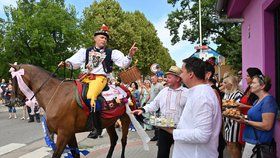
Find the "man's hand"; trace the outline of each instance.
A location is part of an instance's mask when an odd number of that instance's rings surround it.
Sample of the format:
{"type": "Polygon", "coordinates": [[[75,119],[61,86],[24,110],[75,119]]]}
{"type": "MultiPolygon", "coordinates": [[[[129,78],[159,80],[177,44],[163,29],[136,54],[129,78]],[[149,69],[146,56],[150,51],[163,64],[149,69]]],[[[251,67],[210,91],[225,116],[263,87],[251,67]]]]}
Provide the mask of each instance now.
{"type": "Polygon", "coordinates": [[[133,111],[130,113],[140,115],[144,112],[142,111],[144,110],[138,109],[133,111]]]}
{"type": "Polygon", "coordinates": [[[58,65],[58,67],[62,67],[65,66],[66,63],[63,61],[61,61],[58,65]]]}
{"type": "Polygon", "coordinates": [[[70,63],[69,62],[61,61],[58,65],[58,67],[64,67],[62,66],[70,67],[70,63]]]}
{"type": "Polygon", "coordinates": [[[159,127],[162,129],[171,134],[173,134],[173,132],[174,128],[166,127],[159,127]]]}
{"type": "Polygon", "coordinates": [[[130,49],[129,52],[128,56],[131,57],[132,57],[136,54],[135,53],[138,49],[139,48],[135,47],[136,43],[135,41],[134,43],[130,49]]]}

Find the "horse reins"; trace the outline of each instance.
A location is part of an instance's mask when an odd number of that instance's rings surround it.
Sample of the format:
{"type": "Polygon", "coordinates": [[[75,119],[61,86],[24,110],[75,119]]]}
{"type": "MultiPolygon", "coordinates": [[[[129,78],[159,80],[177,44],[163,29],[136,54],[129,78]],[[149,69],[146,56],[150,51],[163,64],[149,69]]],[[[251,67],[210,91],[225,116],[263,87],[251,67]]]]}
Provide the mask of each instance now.
{"type": "MultiPolygon", "coordinates": [[[[54,76],[57,72],[59,70],[60,66],[57,66],[56,70],[52,73],[48,79],[44,81],[42,85],[39,87],[40,88],[36,90],[34,94],[31,98],[30,100],[32,100],[39,92],[46,83],[53,77],[54,77],[54,76]]],[[[73,65],[70,63],[69,62],[71,69],[71,79],[73,76],[73,65]]],[[[64,66],[64,78],[60,84],[59,87],[65,80],[65,72],[66,66],[64,66]]],[[[56,90],[57,92],[58,87],[56,90]]]]}
{"type": "Polygon", "coordinates": [[[53,99],[53,98],[57,92],[59,88],[64,81],[63,79],[57,87],[51,98],[46,106],[46,108],[49,104],[53,99]]]}

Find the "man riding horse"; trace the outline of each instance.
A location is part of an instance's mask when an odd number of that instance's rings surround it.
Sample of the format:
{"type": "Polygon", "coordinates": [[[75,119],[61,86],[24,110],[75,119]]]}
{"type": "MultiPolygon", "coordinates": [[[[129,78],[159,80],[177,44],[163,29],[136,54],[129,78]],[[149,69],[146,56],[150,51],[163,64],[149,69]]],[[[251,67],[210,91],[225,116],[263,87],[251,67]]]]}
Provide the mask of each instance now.
{"type": "Polygon", "coordinates": [[[92,107],[92,109],[95,113],[94,115],[95,129],[89,134],[88,138],[97,138],[102,132],[100,120],[100,113],[95,111],[96,106],[95,106],[98,95],[100,94],[105,87],[107,83],[107,78],[113,70],[113,62],[119,67],[123,68],[127,68],[130,64],[135,53],[138,49],[134,43],[130,49],[128,54],[126,57],[120,50],[106,48],[107,42],[109,39],[109,30],[107,26],[103,24],[100,30],[96,31],[93,36],[93,42],[96,44],[88,49],[82,48],[76,53],[65,61],[61,62],[58,66],[62,66],[64,65],[69,68],[77,69],[81,68],[83,74],[80,79],[85,83],[89,83],[89,89],[87,93],[87,99],[91,99],[90,103],[92,107]]]}

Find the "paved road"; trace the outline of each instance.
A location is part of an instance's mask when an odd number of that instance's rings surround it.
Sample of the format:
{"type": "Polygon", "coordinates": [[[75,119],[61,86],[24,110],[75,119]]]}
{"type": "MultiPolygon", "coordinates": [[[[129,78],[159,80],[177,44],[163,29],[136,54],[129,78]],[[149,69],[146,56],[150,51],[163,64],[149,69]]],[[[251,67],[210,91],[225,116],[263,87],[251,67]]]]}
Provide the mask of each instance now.
{"type": "MultiPolygon", "coordinates": [[[[156,142],[150,142],[148,143],[149,147],[149,151],[144,150],[143,147],[142,142],[136,132],[129,132],[128,137],[128,142],[126,148],[125,156],[128,158],[155,158],[157,154],[157,149],[156,142]]],[[[89,147],[91,148],[87,148],[92,152],[86,157],[93,158],[105,158],[109,149],[110,146],[108,134],[106,133],[103,138],[96,140],[89,139],[85,139],[79,143],[81,148],[82,147],[89,147]]],[[[113,158],[120,158],[121,154],[121,141],[120,143],[121,136],[121,132],[117,131],[119,138],[118,143],[113,154],[113,158]]],[[[153,136],[154,132],[155,131],[147,131],[147,134],[151,137],[153,136]]]]}
{"type": "Polygon", "coordinates": [[[1,107],[0,118],[0,145],[1,146],[8,144],[12,142],[17,143],[22,143],[27,144],[37,140],[42,139],[43,135],[42,127],[40,123],[27,123],[27,120],[21,120],[20,117],[22,116],[22,112],[21,108],[20,111],[18,108],[18,117],[17,119],[11,118],[13,119],[8,119],[8,116],[7,107],[1,107]]]}
{"type": "MultiPolygon", "coordinates": [[[[8,119],[7,108],[0,105],[0,158],[47,158],[51,157],[52,150],[47,147],[44,141],[42,127],[40,123],[27,123],[26,119],[25,121],[18,119],[8,119]]],[[[109,140],[108,134],[106,132],[103,138],[95,139],[96,140],[86,138],[88,132],[76,134],[79,144],[79,148],[89,150],[90,154],[86,156],[82,156],[80,157],[97,158],[105,158],[108,151],[110,145],[109,140]]],[[[156,142],[149,142],[149,151],[144,150],[140,139],[136,132],[129,132],[127,145],[125,154],[127,158],[145,158],[147,157],[152,158],[156,157],[157,153],[157,149],[156,142]]],[[[119,158],[121,154],[121,132],[117,131],[119,138],[118,143],[113,154],[113,158],[119,158]]],[[[153,131],[147,131],[147,133],[151,138],[153,135],[153,131]]],[[[225,149],[225,158],[230,158],[229,157],[225,149]]],[[[21,110],[19,108],[17,113],[21,114],[21,110]]]]}
{"type": "MultiPolygon", "coordinates": [[[[52,150],[47,147],[44,141],[43,136],[43,132],[42,127],[40,123],[27,123],[27,120],[20,120],[22,112],[21,108],[17,108],[18,118],[16,119],[8,119],[8,115],[7,108],[0,105],[0,156],[2,158],[44,158],[51,157],[52,150]]],[[[95,140],[86,138],[88,132],[76,134],[78,140],[80,149],[88,149],[91,153],[87,157],[106,157],[106,154],[110,145],[109,140],[108,134],[105,132],[104,137],[95,140]]],[[[149,143],[150,150],[146,151],[144,150],[141,142],[139,137],[136,132],[129,132],[127,148],[126,153],[126,157],[131,158],[155,157],[156,157],[157,146],[154,141],[149,143]]],[[[119,138],[118,143],[115,150],[113,157],[120,157],[121,147],[120,143],[121,136],[121,132],[117,131],[119,138]]],[[[152,136],[154,131],[148,131],[147,133],[152,136]]]]}

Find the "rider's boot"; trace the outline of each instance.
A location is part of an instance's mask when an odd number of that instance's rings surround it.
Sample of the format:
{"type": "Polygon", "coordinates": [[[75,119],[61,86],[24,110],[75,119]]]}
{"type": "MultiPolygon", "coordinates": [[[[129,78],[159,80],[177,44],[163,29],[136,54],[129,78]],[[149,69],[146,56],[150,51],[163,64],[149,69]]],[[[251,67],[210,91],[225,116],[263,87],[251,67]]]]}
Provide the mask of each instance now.
{"type": "Polygon", "coordinates": [[[98,111],[96,111],[93,115],[93,120],[95,128],[90,133],[88,136],[88,138],[90,138],[95,139],[99,137],[97,136],[100,136],[102,132],[102,128],[100,116],[100,112],[98,111]]]}

